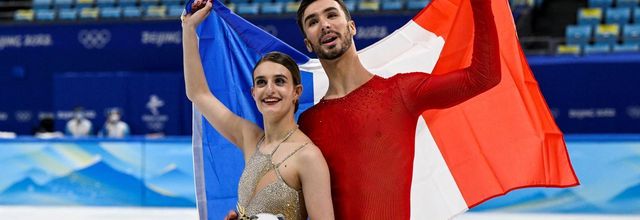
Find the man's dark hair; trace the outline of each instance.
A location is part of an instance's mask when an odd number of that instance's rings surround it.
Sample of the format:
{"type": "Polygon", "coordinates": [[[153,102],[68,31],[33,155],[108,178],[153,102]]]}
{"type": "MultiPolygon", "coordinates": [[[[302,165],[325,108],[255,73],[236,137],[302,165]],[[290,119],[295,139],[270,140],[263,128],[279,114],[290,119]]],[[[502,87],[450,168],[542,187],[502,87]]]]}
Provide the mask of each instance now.
{"type": "MultiPolygon", "coordinates": [[[[266,54],[257,62],[253,69],[252,73],[255,74],[255,69],[262,63],[268,61],[279,64],[285,67],[291,74],[293,82],[294,87],[301,84],[301,76],[299,68],[297,64],[291,57],[284,53],[276,51],[274,51],[266,54]]],[[[299,105],[299,101],[296,101],[295,108],[294,112],[297,112],[299,105]]]]}
{"type": "MultiPolygon", "coordinates": [[[[304,12],[308,6],[318,0],[302,0],[299,7],[297,11],[297,23],[304,37],[306,37],[306,35],[304,31],[303,20],[304,12]]],[[[345,4],[342,0],[334,0],[339,4],[341,8],[344,12],[347,21],[350,21],[352,19],[350,13],[345,4]]]]}

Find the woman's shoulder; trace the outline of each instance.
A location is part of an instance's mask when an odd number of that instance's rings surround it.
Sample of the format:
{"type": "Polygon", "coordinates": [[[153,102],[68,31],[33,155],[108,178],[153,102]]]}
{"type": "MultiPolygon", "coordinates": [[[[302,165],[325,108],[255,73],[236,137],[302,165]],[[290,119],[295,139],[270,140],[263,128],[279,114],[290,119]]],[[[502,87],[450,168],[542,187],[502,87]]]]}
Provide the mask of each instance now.
{"type": "Polygon", "coordinates": [[[326,163],[321,151],[313,142],[309,141],[307,142],[301,143],[301,149],[297,153],[297,157],[296,159],[298,163],[301,167],[307,168],[314,165],[315,164],[319,164],[326,163]]]}
{"type": "Polygon", "coordinates": [[[306,157],[323,157],[321,152],[319,148],[312,142],[306,142],[301,150],[301,156],[306,157]]]}

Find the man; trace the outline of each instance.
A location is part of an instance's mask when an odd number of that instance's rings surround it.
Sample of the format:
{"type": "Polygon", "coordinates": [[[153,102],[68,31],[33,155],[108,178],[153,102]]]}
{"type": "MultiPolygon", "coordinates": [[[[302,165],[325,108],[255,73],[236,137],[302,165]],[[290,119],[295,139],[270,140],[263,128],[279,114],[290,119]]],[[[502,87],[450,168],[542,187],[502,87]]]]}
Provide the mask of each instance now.
{"type": "Polygon", "coordinates": [[[308,51],[316,53],[329,79],[328,91],[320,102],[302,114],[299,121],[301,128],[321,150],[329,166],[336,219],[409,219],[411,179],[414,149],[415,131],[418,118],[424,110],[447,108],[465,101],[497,85],[501,76],[497,33],[491,9],[491,2],[486,0],[472,0],[475,30],[473,57],[471,67],[439,76],[421,73],[398,74],[388,79],[381,78],[368,71],[359,60],[353,40],[357,30],[342,0],[303,0],[297,13],[298,23],[305,37],[304,41],[308,51]]]}

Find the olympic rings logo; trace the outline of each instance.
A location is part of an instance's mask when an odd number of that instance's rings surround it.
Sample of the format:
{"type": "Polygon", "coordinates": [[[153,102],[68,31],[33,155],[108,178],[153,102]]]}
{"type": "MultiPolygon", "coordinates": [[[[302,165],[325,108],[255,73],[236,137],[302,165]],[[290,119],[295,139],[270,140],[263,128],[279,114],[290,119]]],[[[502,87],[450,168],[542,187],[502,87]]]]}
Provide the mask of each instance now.
{"type": "Polygon", "coordinates": [[[111,34],[109,30],[105,29],[102,29],[98,30],[83,30],[79,31],[78,35],[78,39],[81,44],[87,49],[101,49],[105,47],[110,41],[111,37],[111,34]]]}
{"type": "Polygon", "coordinates": [[[29,111],[19,111],[15,112],[16,121],[21,122],[26,122],[31,120],[32,118],[32,113],[29,111]]]}

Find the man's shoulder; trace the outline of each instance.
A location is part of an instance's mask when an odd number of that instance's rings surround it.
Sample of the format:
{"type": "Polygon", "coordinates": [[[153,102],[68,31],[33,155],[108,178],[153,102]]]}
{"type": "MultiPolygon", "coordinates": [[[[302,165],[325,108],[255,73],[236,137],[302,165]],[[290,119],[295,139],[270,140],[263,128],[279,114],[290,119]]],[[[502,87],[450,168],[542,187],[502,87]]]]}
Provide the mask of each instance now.
{"type": "Polygon", "coordinates": [[[429,77],[431,74],[423,72],[405,72],[401,73],[397,73],[387,79],[392,80],[407,79],[414,78],[418,78],[429,77]]]}
{"type": "Polygon", "coordinates": [[[428,80],[431,76],[431,74],[423,72],[407,72],[403,73],[398,73],[386,79],[389,84],[393,84],[396,86],[403,87],[414,84],[415,83],[423,82],[424,80],[428,80]]]}
{"type": "Polygon", "coordinates": [[[316,114],[318,106],[317,105],[319,104],[315,104],[310,107],[302,112],[299,117],[300,121],[302,121],[310,117],[312,117],[316,114]]]}
{"type": "Polygon", "coordinates": [[[305,127],[309,126],[318,121],[318,119],[323,118],[321,114],[321,113],[326,112],[327,108],[324,108],[324,104],[321,102],[310,107],[301,113],[299,117],[298,123],[302,128],[305,127]]]}

